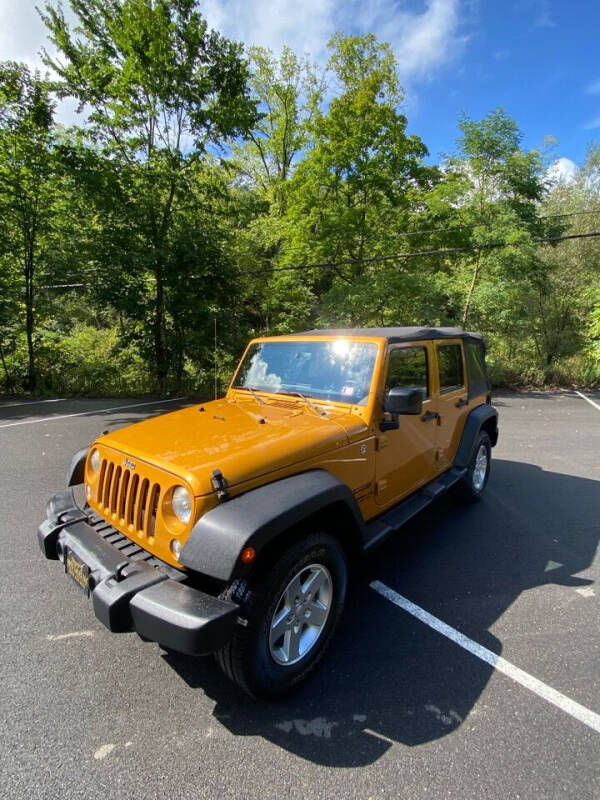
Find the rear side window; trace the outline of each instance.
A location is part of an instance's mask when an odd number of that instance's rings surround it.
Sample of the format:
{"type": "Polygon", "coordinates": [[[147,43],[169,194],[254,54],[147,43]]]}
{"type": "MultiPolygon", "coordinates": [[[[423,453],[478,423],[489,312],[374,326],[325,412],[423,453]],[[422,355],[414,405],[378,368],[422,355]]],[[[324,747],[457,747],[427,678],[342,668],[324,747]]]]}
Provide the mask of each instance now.
{"type": "Polygon", "coordinates": [[[467,367],[467,372],[469,379],[469,396],[474,397],[489,391],[489,383],[485,364],[483,347],[479,343],[467,342],[465,345],[465,351],[467,367]]]}
{"type": "Polygon", "coordinates": [[[429,397],[427,351],[422,347],[414,347],[412,348],[396,348],[391,351],[389,359],[388,373],[385,388],[386,392],[393,387],[412,388],[419,388],[423,390],[425,397],[429,397]]]}
{"type": "Polygon", "coordinates": [[[437,347],[437,356],[439,372],[440,386],[440,391],[443,393],[464,387],[464,380],[461,347],[459,344],[444,344],[437,347]]]}

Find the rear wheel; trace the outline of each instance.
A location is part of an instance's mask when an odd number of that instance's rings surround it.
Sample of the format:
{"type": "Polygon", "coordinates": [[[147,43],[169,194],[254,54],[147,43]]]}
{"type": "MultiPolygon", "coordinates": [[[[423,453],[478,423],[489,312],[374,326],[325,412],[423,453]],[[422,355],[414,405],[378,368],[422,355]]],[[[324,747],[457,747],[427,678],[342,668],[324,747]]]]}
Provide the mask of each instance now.
{"type": "Polygon", "coordinates": [[[222,596],[239,604],[241,620],[247,624],[237,625],[233,636],[228,645],[217,653],[217,659],[224,672],[250,695],[270,697],[284,695],[308,677],[324,655],[342,613],[347,581],[347,567],[343,550],[335,538],[325,533],[314,533],[298,542],[280,556],[274,564],[259,577],[234,581],[222,596]]]}
{"type": "Polygon", "coordinates": [[[472,503],[476,502],[480,499],[485,488],[489,477],[491,461],[491,443],[487,433],[482,432],[479,436],[470,461],[466,473],[456,486],[456,494],[462,502],[472,503]]]}

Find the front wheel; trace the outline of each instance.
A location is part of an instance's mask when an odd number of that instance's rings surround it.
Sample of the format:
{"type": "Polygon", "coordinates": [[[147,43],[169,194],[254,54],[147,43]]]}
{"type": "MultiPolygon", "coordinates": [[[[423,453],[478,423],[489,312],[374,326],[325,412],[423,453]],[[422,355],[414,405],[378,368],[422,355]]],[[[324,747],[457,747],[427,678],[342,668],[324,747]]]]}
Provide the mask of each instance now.
{"type": "Polygon", "coordinates": [[[489,477],[491,461],[491,443],[487,433],[482,432],[479,436],[470,461],[466,473],[456,486],[456,493],[463,502],[472,503],[476,502],[480,499],[485,488],[489,477]]]}
{"type": "Polygon", "coordinates": [[[234,682],[251,695],[271,697],[284,695],[308,677],[321,659],[332,637],[342,612],[347,584],[347,567],[343,549],[335,538],[325,533],[314,533],[302,539],[281,555],[275,563],[259,577],[234,581],[223,596],[239,604],[242,624],[237,626],[229,643],[217,653],[217,660],[224,671],[234,682]]]}

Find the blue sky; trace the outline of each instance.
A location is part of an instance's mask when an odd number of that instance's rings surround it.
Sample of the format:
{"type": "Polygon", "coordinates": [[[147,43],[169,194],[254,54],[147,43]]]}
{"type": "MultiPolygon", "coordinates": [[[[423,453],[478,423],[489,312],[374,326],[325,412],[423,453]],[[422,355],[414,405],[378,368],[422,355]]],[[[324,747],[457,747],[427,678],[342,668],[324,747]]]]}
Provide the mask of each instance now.
{"type": "Polygon", "coordinates": [[[516,119],[524,134],[524,145],[531,148],[541,148],[545,136],[552,135],[558,140],[555,152],[580,164],[591,140],[600,141],[600,2],[523,0],[504,2],[497,0],[482,0],[471,12],[463,17],[463,30],[468,39],[454,61],[440,66],[430,78],[417,86],[418,106],[411,120],[433,153],[445,149],[455,136],[457,114],[462,110],[475,119],[483,116],[494,106],[502,106],[516,119]]]}
{"type": "MultiPolygon", "coordinates": [[[[211,24],[227,36],[253,44],[263,44],[277,51],[286,43],[299,53],[309,52],[316,61],[326,62],[326,41],[335,30],[356,33],[374,32],[381,40],[389,41],[397,56],[401,79],[406,89],[405,111],[411,131],[420,134],[435,160],[440,153],[453,151],[457,134],[457,117],[463,111],[475,120],[501,104],[517,121],[523,132],[526,148],[542,148],[546,136],[556,137],[554,156],[568,173],[572,162],[581,165],[589,142],[600,141],[600,3],[596,0],[417,0],[205,0],[199,4],[211,24]]],[[[0,57],[39,63],[38,51],[45,42],[44,29],[35,12],[36,0],[0,0],[0,57]]],[[[73,116],[72,107],[66,106],[60,113],[66,121],[73,116]]]]}

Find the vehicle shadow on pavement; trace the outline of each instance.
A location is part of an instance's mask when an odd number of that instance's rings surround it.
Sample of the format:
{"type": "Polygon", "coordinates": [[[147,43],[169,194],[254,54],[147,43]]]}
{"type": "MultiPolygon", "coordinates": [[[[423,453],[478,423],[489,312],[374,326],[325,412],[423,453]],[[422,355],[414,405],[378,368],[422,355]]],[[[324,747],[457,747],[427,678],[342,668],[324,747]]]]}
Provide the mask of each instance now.
{"type": "Polygon", "coordinates": [[[197,660],[170,652],[163,656],[190,687],[201,689],[217,702],[212,715],[231,733],[242,736],[260,736],[301,757],[321,765],[340,767],[362,766],[378,760],[394,742],[413,747],[443,737],[464,724],[476,724],[477,702],[492,673],[492,668],[375,593],[368,584],[376,578],[489,649],[500,655],[503,644],[488,630],[524,591],[550,583],[572,588],[592,583],[575,575],[591,564],[598,542],[597,511],[600,481],[545,471],[534,465],[496,459],[485,498],[475,506],[459,506],[448,496],[409,525],[405,534],[392,540],[366,560],[352,581],[342,622],[332,646],[314,677],[291,697],[272,703],[250,699],[233,687],[210,659],[197,660]]]}

